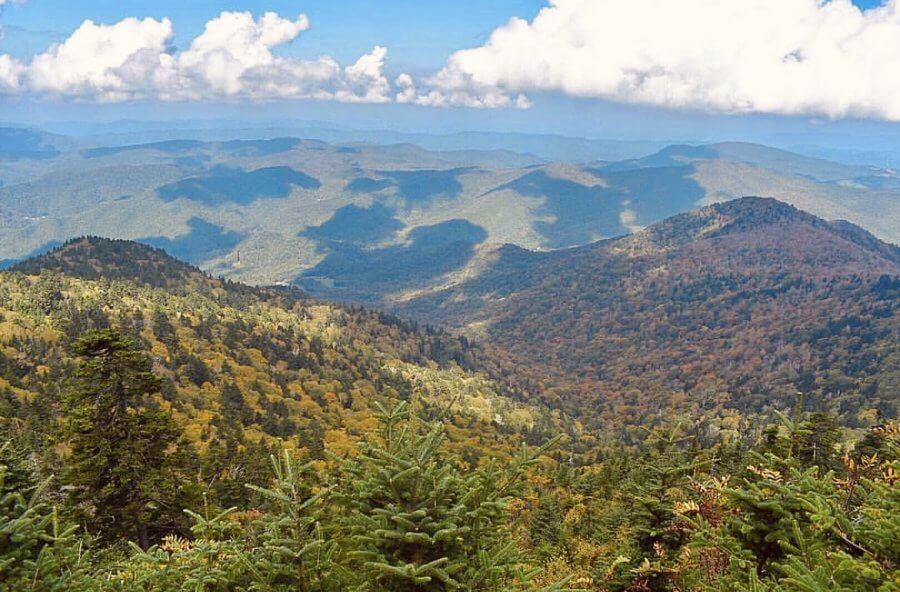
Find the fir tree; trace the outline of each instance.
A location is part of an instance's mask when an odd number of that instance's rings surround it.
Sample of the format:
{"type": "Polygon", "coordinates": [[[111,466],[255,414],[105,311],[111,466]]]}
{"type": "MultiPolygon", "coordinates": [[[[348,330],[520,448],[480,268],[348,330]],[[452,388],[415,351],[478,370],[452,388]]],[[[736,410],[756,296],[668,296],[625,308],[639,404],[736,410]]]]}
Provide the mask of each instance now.
{"type": "Polygon", "coordinates": [[[46,591],[67,590],[84,580],[89,565],[87,555],[76,534],[77,527],[67,523],[49,503],[46,495],[50,480],[38,481],[19,452],[9,443],[0,444],[0,592],[20,592],[28,590],[46,591]]]}
{"type": "Polygon", "coordinates": [[[268,488],[247,484],[249,488],[259,494],[266,504],[264,514],[253,526],[257,531],[258,544],[246,558],[252,581],[250,589],[271,592],[320,592],[345,590],[344,581],[335,558],[337,546],[333,539],[328,540],[323,532],[321,501],[327,490],[314,492],[312,485],[315,481],[312,463],[301,463],[286,450],[281,457],[271,457],[275,478],[273,485],[268,488]]]}
{"type": "Polygon", "coordinates": [[[65,393],[66,431],[72,454],[65,480],[72,490],[72,496],[89,517],[88,527],[105,539],[137,537],[142,547],[149,546],[150,538],[178,528],[182,522],[181,506],[191,504],[194,488],[185,468],[190,465],[190,456],[180,430],[170,415],[155,404],[151,396],[160,391],[160,380],[152,371],[148,359],[115,330],[106,329],[88,333],[75,344],[74,351],[81,359],[74,385],[65,393]]]}
{"type": "MultiPolygon", "coordinates": [[[[738,486],[723,489],[722,506],[712,510],[695,508],[696,515],[684,518],[697,529],[691,547],[702,555],[712,551],[726,559],[727,570],[717,579],[708,582],[704,590],[728,589],[753,591],[806,592],[879,592],[898,589],[900,582],[900,521],[897,510],[900,505],[900,490],[897,486],[898,462],[865,455],[860,461],[848,456],[840,475],[816,466],[805,468],[797,458],[786,458],[770,452],[753,452],[742,482],[738,486]]],[[[900,433],[896,425],[878,428],[884,449],[896,448],[900,433]]]]}
{"type": "Polygon", "coordinates": [[[351,565],[361,578],[359,591],[403,592],[457,590],[513,590],[526,588],[530,573],[525,568],[527,562],[511,540],[507,526],[506,506],[519,487],[526,468],[536,462],[536,456],[524,449],[505,471],[493,463],[484,468],[465,472],[441,449],[444,438],[443,424],[419,425],[410,415],[408,403],[401,402],[387,409],[379,404],[380,442],[371,442],[364,446],[359,459],[347,462],[343,498],[348,518],[351,565]]]}

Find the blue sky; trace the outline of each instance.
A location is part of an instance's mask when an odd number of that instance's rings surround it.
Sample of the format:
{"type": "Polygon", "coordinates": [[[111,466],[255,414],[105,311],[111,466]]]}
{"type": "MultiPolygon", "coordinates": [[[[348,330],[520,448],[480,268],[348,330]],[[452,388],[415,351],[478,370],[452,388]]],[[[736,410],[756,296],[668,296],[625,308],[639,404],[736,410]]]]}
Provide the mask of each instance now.
{"type": "MultiPolygon", "coordinates": [[[[539,0],[315,0],[217,1],[13,0],[0,8],[0,61],[6,53],[21,69],[16,89],[3,94],[2,60],[0,64],[0,104],[5,120],[36,123],[64,119],[155,119],[212,117],[252,121],[260,119],[321,119],[356,127],[384,127],[420,131],[454,131],[468,129],[532,131],[621,138],[714,139],[724,138],[849,144],[888,143],[900,134],[897,122],[900,106],[877,70],[870,81],[855,81],[848,87],[881,84],[875,92],[844,96],[838,83],[833,91],[797,87],[784,95],[802,97],[794,103],[771,99],[767,90],[744,80],[719,80],[707,71],[697,72],[697,88],[686,90],[687,98],[644,86],[620,93],[615,84],[593,79],[596,61],[616,54],[616,46],[596,46],[575,65],[547,60],[540,42],[564,37],[567,31],[541,29],[533,19],[547,3],[539,0]],[[310,62],[325,56],[344,70],[362,56],[374,55],[361,81],[336,70],[323,89],[291,95],[282,89],[260,102],[240,72],[241,88],[232,95],[208,88],[179,88],[176,100],[158,100],[167,89],[126,88],[118,78],[111,90],[96,91],[97,73],[85,72],[85,80],[43,82],[28,64],[33,56],[68,38],[87,18],[109,27],[128,17],[171,19],[172,33],[165,51],[175,54],[185,51],[211,21],[223,11],[250,11],[257,19],[266,11],[276,12],[287,26],[302,13],[309,17],[308,31],[299,25],[289,41],[270,48],[273,56],[310,62]],[[534,53],[502,69],[523,47],[514,43],[495,49],[482,47],[494,30],[503,29],[511,17],[525,18],[525,48],[534,53]],[[546,68],[566,70],[568,79],[536,80],[546,68]],[[454,51],[478,47],[473,60],[453,62],[454,51]],[[409,97],[401,101],[399,74],[409,74],[409,97]],[[721,95],[735,94],[734,87],[747,94],[724,104],[721,95]],[[387,47],[387,56],[379,63],[374,46],[387,47]],[[699,94],[721,82],[722,93],[699,94]],[[447,75],[437,84],[432,77],[446,69],[447,75]],[[309,100],[324,93],[333,100],[309,100]],[[472,87],[471,79],[490,81],[472,87]]],[[[900,57],[888,47],[886,56],[858,57],[843,65],[851,74],[875,63],[900,69],[900,57]]],[[[626,16],[629,0],[622,0],[622,28],[641,29],[640,15],[626,16]]],[[[663,86],[691,80],[696,74],[689,67],[663,86]]],[[[830,71],[827,64],[810,60],[809,76],[830,71]]],[[[661,61],[679,44],[662,45],[656,50],[661,61]]],[[[878,0],[855,0],[861,10],[880,6],[878,0]]],[[[689,16],[703,34],[703,11],[689,16]]],[[[614,20],[608,11],[598,16],[597,28],[614,20]]],[[[57,61],[47,68],[72,69],[72,62],[57,61]]],[[[658,0],[660,9],[679,4],[668,0],[658,0]]],[[[579,50],[582,42],[575,40],[568,52],[579,50]]],[[[631,65],[612,64],[625,72],[631,65]]],[[[803,47],[795,53],[805,59],[803,47]]]]}
{"type": "MultiPolygon", "coordinates": [[[[10,4],[0,16],[0,23],[14,31],[0,40],[0,49],[19,56],[43,48],[47,40],[62,40],[86,18],[109,24],[129,16],[170,17],[176,24],[176,45],[185,43],[201,32],[206,21],[223,10],[245,10],[257,13],[271,10],[286,15],[306,13],[314,24],[303,42],[291,50],[330,54],[345,61],[364,52],[376,44],[389,45],[396,66],[406,70],[432,69],[439,66],[453,50],[482,44],[494,28],[514,16],[531,18],[547,3],[542,0],[310,0],[302,2],[286,0],[237,0],[225,3],[218,0],[157,0],[151,3],[120,0],[31,0],[29,4],[10,4]]],[[[853,0],[854,4],[865,9],[880,5],[880,0],[853,0]]]]}
{"type": "Polygon", "coordinates": [[[273,11],[285,16],[308,15],[312,24],[310,31],[284,53],[329,54],[343,62],[353,59],[377,44],[389,46],[392,66],[399,70],[431,70],[439,67],[453,50],[482,44],[493,29],[513,16],[531,17],[547,4],[539,0],[309,0],[302,2],[283,0],[258,1],[240,0],[225,3],[218,0],[206,0],[137,2],[124,0],[31,0],[26,4],[6,6],[0,22],[14,31],[0,41],[0,49],[19,56],[46,46],[40,46],[47,38],[62,40],[87,18],[104,23],[112,23],[130,16],[170,17],[175,24],[176,46],[184,45],[201,32],[207,20],[224,10],[250,11],[254,13],[273,11]]]}

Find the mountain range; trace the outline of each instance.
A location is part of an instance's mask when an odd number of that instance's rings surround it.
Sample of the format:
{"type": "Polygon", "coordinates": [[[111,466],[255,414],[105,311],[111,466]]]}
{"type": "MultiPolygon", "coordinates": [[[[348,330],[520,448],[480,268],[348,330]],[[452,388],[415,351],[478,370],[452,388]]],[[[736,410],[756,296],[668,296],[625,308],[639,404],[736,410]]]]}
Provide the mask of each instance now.
{"type": "MultiPolygon", "coordinates": [[[[410,360],[449,359],[494,381],[494,397],[507,397],[540,408],[556,408],[597,428],[651,423],[666,409],[717,417],[768,412],[789,405],[798,391],[806,392],[808,409],[834,411],[846,425],[863,425],[875,418],[896,416],[900,383],[900,326],[897,315],[900,298],[900,249],[847,222],[829,222],[771,198],[742,198],[682,213],[630,235],[568,249],[535,252],[512,245],[478,248],[461,272],[447,275],[441,285],[422,277],[421,289],[382,299],[380,304],[401,316],[452,329],[463,341],[438,333],[410,360]]],[[[254,288],[212,278],[154,248],[129,241],[81,238],[12,267],[14,271],[35,276],[51,270],[89,282],[129,281],[185,299],[205,298],[235,311],[214,313],[225,316],[266,306],[274,299],[282,309],[300,306],[322,331],[341,317],[355,319],[350,333],[394,334],[394,330],[375,328],[385,317],[343,312],[332,305],[311,306],[295,288],[254,288]]],[[[360,268],[343,270],[363,285],[332,288],[361,294],[377,289],[393,294],[384,280],[393,270],[360,268]]],[[[446,262],[454,242],[435,256],[434,266],[446,262]]],[[[467,231],[462,224],[449,235],[460,237],[467,231]]],[[[411,278],[396,276],[396,284],[405,284],[411,278]]]]}
{"type": "Polygon", "coordinates": [[[33,130],[5,129],[0,164],[0,257],[7,264],[43,252],[75,236],[96,235],[137,240],[162,249],[215,275],[255,284],[299,284],[312,293],[336,299],[379,304],[389,290],[400,293],[437,286],[474,265],[482,252],[504,243],[539,252],[574,247],[629,233],[696,207],[748,195],[772,196],[827,219],[846,219],[889,241],[900,241],[896,221],[900,216],[900,178],[893,170],[829,162],[754,144],[673,145],[647,156],[623,160],[555,163],[533,155],[505,150],[428,150],[412,145],[333,144],[295,138],[214,141],[170,140],[147,144],[99,146],[33,130]],[[358,290],[361,269],[373,289],[358,290]]]}
{"type": "Polygon", "coordinates": [[[257,287],[216,278],[151,246],[121,239],[79,237],[0,273],[0,518],[15,543],[0,546],[5,571],[0,589],[140,590],[253,589],[358,589],[390,572],[405,575],[394,590],[483,589],[482,571],[466,586],[443,586],[444,578],[410,583],[407,574],[456,552],[459,563],[493,570],[519,548],[514,578],[488,588],[520,589],[525,565],[542,590],[667,590],[703,580],[708,590],[760,588],[753,562],[768,561],[762,575],[774,585],[811,573],[797,590],[875,590],[895,581],[897,441],[899,249],[846,222],[828,222],[773,199],[743,198],[679,214],[626,237],[543,253],[506,245],[483,258],[481,272],[395,305],[404,313],[456,326],[452,332],[360,307],[323,302],[289,286],[257,287]],[[757,541],[791,541],[785,564],[757,541]],[[394,564],[369,562],[375,551],[394,548],[394,564]],[[744,563],[730,574],[703,561],[744,563]],[[488,537],[504,546],[469,548],[488,537]]]}

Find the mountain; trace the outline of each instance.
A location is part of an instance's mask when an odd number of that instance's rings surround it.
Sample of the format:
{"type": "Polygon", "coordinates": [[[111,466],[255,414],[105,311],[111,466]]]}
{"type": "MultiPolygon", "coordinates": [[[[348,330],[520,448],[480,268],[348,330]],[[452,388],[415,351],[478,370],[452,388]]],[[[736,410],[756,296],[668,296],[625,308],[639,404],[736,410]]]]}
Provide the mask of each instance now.
{"type": "Polygon", "coordinates": [[[207,292],[222,288],[223,283],[208,276],[198,268],[178,260],[162,250],[126,240],[95,237],[80,237],[69,241],[45,253],[17,263],[10,267],[10,271],[39,276],[42,272],[51,271],[82,279],[97,281],[104,279],[110,281],[122,280],[154,288],[161,288],[180,293],[195,291],[207,292]]]}
{"type": "Polygon", "coordinates": [[[44,160],[54,158],[60,154],[62,150],[71,148],[76,143],[63,136],[48,133],[40,130],[29,128],[6,127],[0,126],[0,161],[35,160],[44,160]]]}
{"type": "MultiPolygon", "coordinates": [[[[328,450],[345,455],[373,424],[378,401],[407,400],[425,414],[452,407],[458,426],[451,436],[454,443],[512,450],[520,438],[538,439],[550,429],[575,429],[575,424],[543,418],[539,407],[521,401],[536,401],[515,377],[518,372],[502,360],[492,360],[484,349],[466,339],[380,313],[322,303],[289,288],[258,288],[215,279],[157,249],[128,241],[91,237],[76,239],[0,274],[0,414],[31,423],[57,407],[58,386],[71,379],[72,343],[92,329],[115,328],[152,357],[154,370],[164,379],[157,404],[171,412],[202,459],[216,458],[233,468],[239,490],[244,466],[253,454],[265,465],[269,449],[300,449],[318,459],[328,450]]],[[[227,494],[227,484],[216,484],[218,493],[227,494]]]]}
{"type": "Polygon", "coordinates": [[[413,133],[387,129],[354,129],[319,121],[294,121],[272,122],[266,125],[253,127],[253,123],[222,120],[180,121],[176,128],[172,122],[117,121],[113,132],[108,124],[100,125],[81,122],[53,126],[60,133],[78,135],[82,144],[101,147],[179,140],[218,141],[271,139],[288,135],[337,144],[369,144],[379,145],[412,144],[433,151],[475,151],[529,155],[537,160],[579,163],[595,160],[617,160],[638,157],[662,148],[671,143],[658,140],[619,140],[591,139],[554,134],[479,131],[448,133],[413,133]]]}
{"type": "Polygon", "coordinates": [[[477,263],[479,253],[505,242],[530,250],[558,250],[631,233],[667,218],[703,205],[749,195],[769,195],[827,219],[847,219],[885,240],[900,241],[896,221],[900,216],[900,178],[891,170],[833,163],[752,144],[674,145],[648,156],[614,162],[549,163],[530,155],[501,150],[427,150],[411,144],[329,144],[319,140],[275,136],[267,139],[220,140],[172,139],[146,144],[73,147],[55,143],[57,154],[45,159],[0,161],[0,261],[13,262],[39,254],[73,237],[93,235],[135,240],[162,249],[215,275],[254,284],[297,284],[314,294],[332,299],[378,304],[384,297],[432,288],[477,263]]]}
{"type": "Polygon", "coordinates": [[[672,145],[646,157],[609,164],[606,169],[621,170],[683,165],[706,160],[719,160],[765,168],[779,174],[792,175],[825,182],[867,177],[878,169],[868,166],[848,165],[817,158],[809,157],[783,150],[757,144],[742,142],[725,142],[698,146],[684,145],[672,145]]]}
{"type": "Polygon", "coordinates": [[[897,422],[883,421],[897,392],[895,311],[900,281],[881,272],[897,269],[897,250],[851,224],[826,222],[773,200],[743,199],[681,215],[628,237],[563,251],[536,253],[509,245],[484,258],[483,286],[475,301],[445,300],[443,313],[477,318],[479,304],[498,322],[480,327],[510,351],[380,313],[315,301],[291,287],[261,288],[215,279],[161,251],[135,242],[88,237],[75,239],[0,274],[0,527],[17,543],[0,545],[3,590],[143,591],[212,589],[431,590],[455,589],[646,590],[706,581],[711,589],[750,589],[799,575],[812,591],[822,581],[838,581],[843,589],[883,589],[897,578],[889,547],[896,539],[897,422]],[[785,407],[784,379],[799,381],[809,398],[781,425],[766,420],[772,407],[785,407]],[[610,391],[602,381],[625,366],[623,391],[610,391]],[[796,541],[778,556],[757,541],[796,541]],[[826,355],[828,367],[803,384],[811,364],[826,355]],[[730,563],[728,556],[763,566],[762,576],[730,563]],[[573,358],[573,379],[551,365],[573,358]],[[830,406],[851,429],[843,427],[821,408],[830,406]],[[838,531],[820,528],[823,520],[842,526],[838,531]],[[650,389],[661,376],[669,389],[650,389]],[[698,553],[721,566],[711,571],[698,553]]]}
{"type": "Polygon", "coordinates": [[[532,367],[531,377],[549,376],[547,400],[602,420],[644,422],[662,409],[687,405],[699,411],[726,408],[756,410],[787,405],[798,391],[806,392],[809,408],[837,411],[851,424],[867,412],[895,417],[900,384],[900,249],[846,222],[828,222],[773,199],[743,198],[681,214],[631,235],[568,250],[535,252],[507,245],[480,253],[477,263],[436,288],[407,294],[390,301],[394,311],[451,327],[487,340],[512,356],[519,365],[532,367]]]}

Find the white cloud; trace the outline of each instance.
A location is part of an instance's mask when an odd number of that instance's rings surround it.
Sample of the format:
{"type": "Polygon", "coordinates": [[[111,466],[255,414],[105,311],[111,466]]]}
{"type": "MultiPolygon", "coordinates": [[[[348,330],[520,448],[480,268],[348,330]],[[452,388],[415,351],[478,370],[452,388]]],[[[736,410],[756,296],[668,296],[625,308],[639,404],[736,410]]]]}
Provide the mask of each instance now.
{"type": "Polygon", "coordinates": [[[20,80],[25,68],[21,63],[7,55],[0,55],[0,92],[7,91],[14,91],[19,89],[20,85],[20,80]]]}
{"type": "Polygon", "coordinates": [[[36,93],[99,101],[148,100],[260,100],[312,98],[354,102],[391,102],[482,108],[529,107],[528,93],[551,92],[630,103],[720,111],[867,117],[900,121],[900,0],[887,0],[883,7],[862,11],[847,0],[553,0],[530,22],[516,17],[494,31],[484,46],[454,52],[440,71],[421,81],[403,73],[390,83],[384,73],[387,50],[379,45],[346,67],[327,55],[308,59],[282,55],[279,50],[298,39],[311,26],[305,14],[291,19],[269,11],[256,19],[250,12],[224,12],[207,23],[204,31],[179,52],[171,48],[175,30],[169,19],[130,18],[108,25],[85,21],[68,39],[25,62],[0,54],[0,93],[36,93]]]}
{"type": "Polygon", "coordinates": [[[167,19],[162,20],[127,18],[111,26],[99,25],[90,20],[86,21],[63,43],[55,45],[33,59],[28,70],[29,87],[34,91],[81,97],[96,97],[102,100],[112,100],[129,97],[147,89],[143,80],[141,89],[135,88],[133,82],[141,76],[150,74],[149,70],[158,65],[173,34],[172,23],[167,19]]]}
{"type": "MultiPolygon", "coordinates": [[[[519,93],[555,91],[574,96],[684,108],[698,108],[726,112],[763,112],[787,114],[815,114],[833,117],[858,116],[900,121],[900,0],[888,0],[882,7],[863,11],[847,0],[553,0],[530,22],[517,18],[494,30],[485,46],[455,52],[440,72],[424,82],[426,89],[414,96],[403,95],[405,101],[434,105],[457,105],[487,107],[527,106],[526,99],[513,100],[519,93]]],[[[403,88],[414,89],[411,79],[403,88]]]]}
{"type": "Polygon", "coordinates": [[[151,98],[166,100],[199,100],[315,98],[355,102],[384,102],[390,100],[390,85],[383,73],[387,51],[379,46],[343,70],[333,58],[325,56],[310,60],[276,55],[276,49],[295,40],[310,24],[304,14],[292,20],[269,11],[256,19],[248,12],[224,12],[207,23],[204,30],[184,51],[176,52],[169,47],[175,34],[170,20],[128,18],[109,26],[86,21],[65,41],[36,56],[26,66],[7,56],[0,56],[0,91],[26,91],[71,97],[84,100],[117,101],[151,98]]]}
{"type": "Polygon", "coordinates": [[[256,21],[249,12],[226,12],[207,23],[204,32],[193,41],[188,49],[177,56],[178,71],[188,79],[182,82],[188,91],[196,89],[209,92],[219,96],[232,96],[257,93],[258,89],[251,87],[247,83],[263,84],[265,89],[276,95],[291,87],[287,81],[292,73],[295,78],[304,78],[309,71],[305,68],[287,68],[287,62],[300,60],[289,60],[278,58],[272,53],[272,49],[294,40],[301,33],[309,28],[308,18],[303,15],[292,21],[270,12],[266,13],[256,21]]]}
{"type": "Polygon", "coordinates": [[[371,53],[362,56],[352,65],[345,68],[343,80],[344,85],[337,93],[336,98],[350,102],[366,102],[379,103],[390,102],[391,87],[383,72],[387,53],[386,47],[376,46],[371,53]]]}
{"type": "Polygon", "coordinates": [[[409,74],[404,73],[396,78],[395,83],[399,90],[395,98],[396,102],[401,103],[408,103],[415,102],[417,95],[416,87],[412,78],[409,74]]]}

